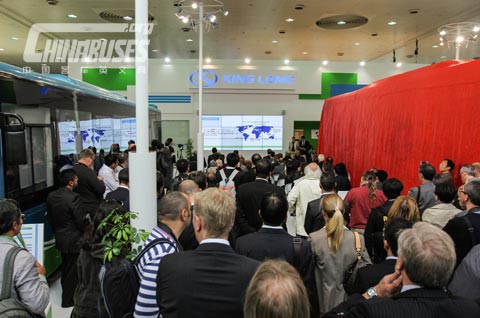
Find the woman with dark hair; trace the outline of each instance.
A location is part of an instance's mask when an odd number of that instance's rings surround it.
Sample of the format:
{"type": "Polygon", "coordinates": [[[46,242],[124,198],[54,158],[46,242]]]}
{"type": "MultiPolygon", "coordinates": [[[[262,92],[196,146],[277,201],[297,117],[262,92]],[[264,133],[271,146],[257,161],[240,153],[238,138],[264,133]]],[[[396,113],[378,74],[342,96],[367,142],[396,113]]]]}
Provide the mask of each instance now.
{"type": "Polygon", "coordinates": [[[361,180],[360,187],[351,189],[347,194],[344,201],[350,210],[350,224],[351,229],[363,234],[371,209],[381,205],[387,201],[387,200],[383,192],[376,189],[376,174],[371,171],[367,171],[362,175],[361,180]]]}
{"type": "Polygon", "coordinates": [[[335,177],[336,187],[337,191],[348,191],[351,189],[351,185],[347,170],[345,164],[342,162],[338,163],[334,166],[335,177]]]}
{"type": "Polygon", "coordinates": [[[103,263],[104,253],[104,248],[105,244],[101,243],[103,237],[110,229],[108,226],[98,231],[99,224],[115,209],[120,215],[125,213],[123,206],[116,201],[109,200],[102,202],[96,212],[93,223],[87,226],[85,233],[80,242],[81,246],[80,255],[77,262],[78,284],[75,291],[74,298],[74,307],[70,318],[93,318],[98,317],[97,308],[97,304],[100,297],[100,289],[99,272],[103,263]]]}

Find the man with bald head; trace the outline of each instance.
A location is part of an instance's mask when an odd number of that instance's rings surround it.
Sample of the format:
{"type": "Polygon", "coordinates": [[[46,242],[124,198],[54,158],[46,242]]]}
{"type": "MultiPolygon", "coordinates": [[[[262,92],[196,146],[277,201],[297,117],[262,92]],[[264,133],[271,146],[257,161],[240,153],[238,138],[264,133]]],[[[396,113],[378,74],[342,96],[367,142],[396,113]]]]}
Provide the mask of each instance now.
{"type": "Polygon", "coordinates": [[[287,229],[290,235],[297,236],[307,237],[308,235],[304,227],[306,211],[308,206],[308,203],[319,198],[322,193],[319,184],[321,174],[320,167],[315,163],[309,163],[304,169],[305,176],[299,180],[288,194],[289,210],[289,215],[287,221],[287,229]]]}
{"type": "Polygon", "coordinates": [[[163,318],[180,317],[192,317],[239,318],[243,317],[242,307],[246,289],[260,262],[238,254],[231,248],[227,239],[235,218],[235,200],[217,188],[209,188],[195,195],[195,206],[193,214],[194,233],[200,244],[196,250],[172,254],[165,257],[159,266],[157,280],[157,303],[163,318]]]}
{"type": "MultiPolygon", "coordinates": [[[[185,229],[182,233],[179,238],[179,242],[182,246],[185,251],[190,250],[195,250],[198,246],[198,242],[196,238],[194,232],[193,225],[191,222],[185,229]]],[[[191,204],[191,208],[193,211],[194,204],[194,200],[195,194],[202,191],[196,182],[192,180],[185,180],[180,183],[179,187],[179,191],[183,193],[188,196],[191,204]]]]}

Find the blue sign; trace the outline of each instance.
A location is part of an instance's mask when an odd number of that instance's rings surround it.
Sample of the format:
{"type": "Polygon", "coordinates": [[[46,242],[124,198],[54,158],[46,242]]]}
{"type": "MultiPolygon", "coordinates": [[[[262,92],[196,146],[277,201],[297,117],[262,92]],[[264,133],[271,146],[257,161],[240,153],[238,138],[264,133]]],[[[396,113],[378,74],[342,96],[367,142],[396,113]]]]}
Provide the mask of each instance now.
{"type": "MultiPolygon", "coordinates": [[[[206,88],[214,86],[218,81],[218,76],[214,71],[210,70],[203,70],[202,75],[203,84],[203,88],[206,88]]],[[[190,76],[190,82],[193,86],[198,87],[199,87],[199,70],[195,70],[197,71],[192,72],[190,76]]]]}

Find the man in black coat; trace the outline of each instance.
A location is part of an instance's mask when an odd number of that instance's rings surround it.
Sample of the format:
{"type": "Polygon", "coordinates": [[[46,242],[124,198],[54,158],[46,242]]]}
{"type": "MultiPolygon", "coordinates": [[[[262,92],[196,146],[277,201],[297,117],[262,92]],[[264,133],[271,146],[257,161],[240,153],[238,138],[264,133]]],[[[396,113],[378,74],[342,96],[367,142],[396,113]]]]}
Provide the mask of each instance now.
{"type": "Polygon", "coordinates": [[[121,202],[126,211],[130,211],[129,202],[129,168],[125,168],[120,171],[118,175],[119,181],[119,187],[115,190],[111,192],[108,193],[105,198],[107,200],[115,200],[121,202]]]}
{"type": "Polygon", "coordinates": [[[157,280],[157,303],[163,318],[179,317],[198,318],[210,317],[221,318],[243,318],[242,306],[247,287],[258,266],[259,262],[238,254],[230,247],[227,238],[233,224],[235,213],[235,201],[222,191],[216,188],[209,188],[195,195],[195,203],[193,220],[195,235],[200,244],[197,250],[171,254],[164,257],[159,265],[157,280]]]}
{"type": "Polygon", "coordinates": [[[398,238],[402,230],[404,230],[412,227],[412,223],[403,218],[393,218],[385,225],[384,236],[384,248],[387,253],[386,259],[381,263],[364,267],[359,269],[358,270],[353,289],[354,293],[364,293],[369,287],[374,286],[379,283],[384,276],[395,272],[395,266],[398,254],[398,238]]]}
{"type": "Polygon", "coordinates": [[[411,229],[404,230],[400,235],[398,240],[399,250],[395,273],[386,276],[374,287],[370,288],[363,295],[355,294],[348,300],[327,313],[324,317],[378,317],[401,318],[407,317],[412,318],[447,318],[480,317],[480,306],[475,301],[454,297],[447,292],[446,288],[455,266],[455,251],[453,242],[449,236],[439,228],[425,222],[416,222],[411,229]]]}
{"type": "Polygon", "coordinates": [[[84,226],[87,222],[86,218],[87,212],[81,205],[81,197],[72,190],[77,186],[79,178],[73,169],[67,169],[60,172],[59,179],[59,189],[50,193],[47,198],[47,218],[55,235],[55,244],[57,249],[61,252],[62,264],[62,274],[61,278],[62,292],[62,307],[70,307],[74,305],[73,300],[74,292],[78,282],[76,270],[76,264],[80,249],[79,241],[83,234],[84,230],[84,226]]]}
{"type": "Polygon", "coordinates": [[[322,191],[322,195],[319,198],[309,202],[307,206],[304,225],[305,231],[309,234],[316,231],[321,229],[325,225],[325,221],[322,214],[321,209],[321,202],[323,197],[329,194],[335,194],[335,177],[333,173],[329,172],[330,173],[323,173],[320,178],[320,187],[322,191]]]}
{"type": "Polygon", "coordinates": [[[78,186],[73,190],[80,195],[83,207],[88,211],[92,220],[98,207],[103,199],[103,195],[106,189],[104,182],[102,177],[98,177],[91,168],[95,159],[95,155],[91,149],[83,149],[78,156],[78,162],[73,167],[73,169],[76,173],[78,177],[78,186]]]}
{"type": "Polygon", "coordinates": [[[449,234],[454,241],[457,258],[457,265],[459,265],[465,256],[466,256],[473,246],[480,243],[480,179],[472,179],[464,185],[464,190],[459,193],[459,199],[462,205],[465,205],[467,213],[462,217],[454,217],[447,223],[443,230],[449,234]]]}
{"type": "Polygon", "coordinates": [[[318,298],[316,290],[313,256],[310,243],[306,240],[302,238],[296,238],[287,233],[281,226],[286,220],[288,209],[288,202],[284,194],[274,193],[269,193],[263,197],[261,202],[260,213],[263,223],[262,228],[257,232],[240,237],[236,242],[235,251],[240,254],[261,261],[268,259],[281,259],[285,260],[297,269],[308,291],[311,308],[311,317],[318,317],[318,298]]]}
{"type": "Polygon", "coordinates": [[[369,215],[365,229],[364,235],[366,248],[373,263],[378,264],[382,263],[387,256],[384,246],[383,230],[385,225],[388,220],[388,213],[396,198],[401,195],[404,187],[401,181],[395,178],[389,178],[383,184],[383,191],[388,200],[382,205],[372,209],[369,215]]]}
{"type": "Polygon", "coordinates": [[[262,221],[260,217],[259,212],[261,201],[265,194],[272,192],[284,194],[284,190],[270,183],[268,180],[271,170],[271,163],[269,159],[261,159],[256,164],[256,177],[255,181],[242,184],[237,188],[236,198],[237,210],[235,220],[235,226],[239,236],[255,232],[259,230],[262,225],[262,221]]]}

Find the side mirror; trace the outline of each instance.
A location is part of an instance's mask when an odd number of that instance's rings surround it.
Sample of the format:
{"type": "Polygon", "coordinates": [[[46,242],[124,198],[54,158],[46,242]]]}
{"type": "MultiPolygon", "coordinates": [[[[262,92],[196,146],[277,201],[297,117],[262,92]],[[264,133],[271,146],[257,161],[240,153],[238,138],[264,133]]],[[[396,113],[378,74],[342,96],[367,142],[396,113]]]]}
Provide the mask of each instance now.
{"type": "Polygon", "coordinates": [[[25,132],[25,127],[23,119],[20,115],[11,113],[0,113],[0,128],[2,132],[3,150],[3,155],[6,159],[6,165],[20,165],[27,164],[27,156],[25,132]]]}

